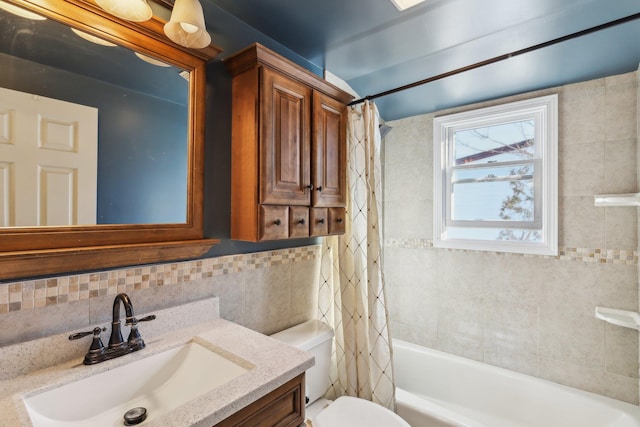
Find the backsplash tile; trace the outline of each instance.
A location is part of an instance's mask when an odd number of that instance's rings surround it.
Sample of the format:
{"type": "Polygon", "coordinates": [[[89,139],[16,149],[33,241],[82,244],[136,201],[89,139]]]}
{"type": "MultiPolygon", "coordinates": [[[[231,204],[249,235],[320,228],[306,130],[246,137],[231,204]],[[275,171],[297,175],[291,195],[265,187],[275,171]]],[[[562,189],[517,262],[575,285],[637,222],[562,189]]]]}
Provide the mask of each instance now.
{"type": "Polygon", "coordinates": [[[134,303],[135,313],[151,312],[211,297],[219,297],[221,317],[260,332],[269,334],[312,318],[317,310],[313,291],[317,286],[320,246],[311,246],[148,266],[134,267],[108,271],[0,284],[0,346],[27,341],[66,331],[85,328],[89,329],[99,323],[110,321],[113,298],[117,293],[126,292],[134,303]],[[262,318],[257,313],[267,313],[262,318]],[[273,296],[271,290],[277,291],[273,296]]]}
{"type": "Polygon", "coordinates": [[[9,312],[39,308],[51,305],[112,295],[123,292],[128,293],[132,291],[179,284],[206,278],[315,259],[319,258],[317,246],[305,247],[230,256],[150,266],[128,268],[103,272],[15,282],[6,284],[0,284],[0,314],[9,312]]]}

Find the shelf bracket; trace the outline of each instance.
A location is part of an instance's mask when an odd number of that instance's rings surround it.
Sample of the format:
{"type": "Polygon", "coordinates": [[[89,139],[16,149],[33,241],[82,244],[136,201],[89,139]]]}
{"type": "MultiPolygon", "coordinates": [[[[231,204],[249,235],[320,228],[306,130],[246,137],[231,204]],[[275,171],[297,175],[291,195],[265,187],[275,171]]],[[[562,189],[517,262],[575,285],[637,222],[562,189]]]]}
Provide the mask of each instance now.
{"type": "Polygon", "coordinates": [[[640,193],[626,193],[624,194],[602,194],[594,196],[594,205],[606,207],[606,206],[615,207],[613,206],[622,207],[626,206],[629,207],[640,207],[640,193]]]}
{"type": "Polygon", "coordinates": [[[600,319],[612,324],[633,329],[640,330],[640,313],[633,311],[624,310],[601,307],[595,307],[595,314],[596,318],[600,319]]]}

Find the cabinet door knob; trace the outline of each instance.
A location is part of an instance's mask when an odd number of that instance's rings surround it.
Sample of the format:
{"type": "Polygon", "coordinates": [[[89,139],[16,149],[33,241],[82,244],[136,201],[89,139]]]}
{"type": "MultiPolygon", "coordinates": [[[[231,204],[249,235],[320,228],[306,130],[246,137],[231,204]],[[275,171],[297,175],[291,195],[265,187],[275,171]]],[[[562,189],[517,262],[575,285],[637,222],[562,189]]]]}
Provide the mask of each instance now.
{"type": "Polygon", "coordinates": [[[320,192],[322,191],[322,186],[318,186],[320,187],[317,187],[317,191],[320,192]]]}
{"type": "Polygon", "coordinates": [[[343,221],[343,219],[341,218],[339,218],[335,221],[339,224],[341,224],[343,221]]]}
{"type": "Polygon", "coordinates": [[[275,225],[278,226],[282,223],[281,222],[279,219],[276,219],[274,222],[275,225]]]}
{"type": "Polygon", "coordinates": [[[305,188],[311,190],[312,192],[313,188],[313,185],[310,184],[305,187],[305,188]]]}
{"type": "Polygon", "coordinates": [[[325,220],[324,218],[320,218],[319,220],[318,218],[318,223],[320,224],[324,224],[325,220]]]}
{"type": "Polygon", "coordinates": [[[305,224],[305,220],[306,219],[302,218],[298,220],[298,224],[304,225],[305,224]]]}

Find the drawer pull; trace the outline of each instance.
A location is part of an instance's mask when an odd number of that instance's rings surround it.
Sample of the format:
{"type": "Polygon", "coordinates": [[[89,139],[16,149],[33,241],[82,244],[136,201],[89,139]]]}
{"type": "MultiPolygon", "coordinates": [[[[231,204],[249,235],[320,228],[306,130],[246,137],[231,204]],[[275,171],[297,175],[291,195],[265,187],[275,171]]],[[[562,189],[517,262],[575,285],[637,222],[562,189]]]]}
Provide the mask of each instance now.
{"type": "Polygon", "coordinates": [[[298,222],[298,224],[304,225],[305,223],[305,219],[301,218],[303,219],[299,219],[298,222]]]}
{"type": "Polygon", "coordinates": [[[342,218],[338,218],[337,220],[336,218],[336,222],[339,224],[340,224],[344,221],[343,220],[342,218]]]}
{"type": "Polygon", "coordinates": [[[325,223],[325,219],[324,218],[320,218],[319,220],[318,218],[318,222],[319,224],[323,224],[325,223]]]}
{"type": "Polygon", "coordinates": [[[279,219],[276,219],[274,222],[275,225],[278,226],[282,223],[281,222],[279,219]]]}

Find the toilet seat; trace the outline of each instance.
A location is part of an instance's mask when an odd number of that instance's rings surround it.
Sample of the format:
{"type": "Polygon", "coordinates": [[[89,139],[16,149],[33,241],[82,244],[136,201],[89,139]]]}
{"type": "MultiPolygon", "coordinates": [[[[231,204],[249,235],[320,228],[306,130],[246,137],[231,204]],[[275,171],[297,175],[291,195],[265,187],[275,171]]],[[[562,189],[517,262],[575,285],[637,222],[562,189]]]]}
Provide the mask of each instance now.
{"type": "Polygon", "coordinates": [[[347,396],[342,396],[337,399],[325,409],[318,414],[312,421],[314,427],[412,427],[395,413],[384,407],[370,401],[359,398],[347,396]]]}

